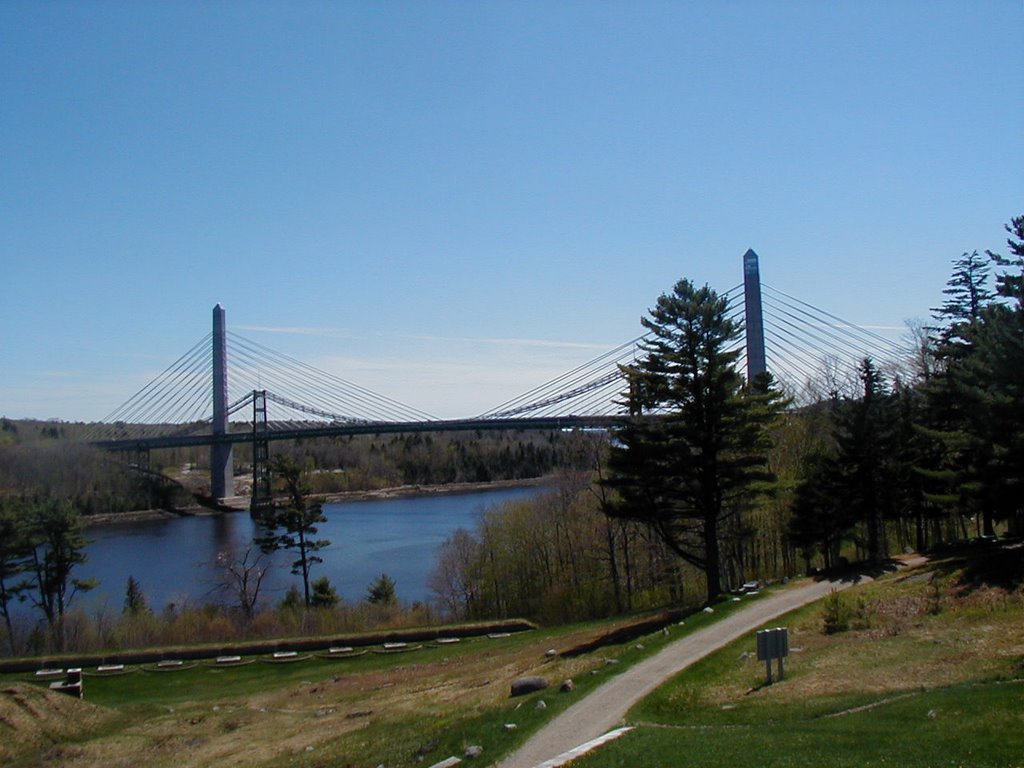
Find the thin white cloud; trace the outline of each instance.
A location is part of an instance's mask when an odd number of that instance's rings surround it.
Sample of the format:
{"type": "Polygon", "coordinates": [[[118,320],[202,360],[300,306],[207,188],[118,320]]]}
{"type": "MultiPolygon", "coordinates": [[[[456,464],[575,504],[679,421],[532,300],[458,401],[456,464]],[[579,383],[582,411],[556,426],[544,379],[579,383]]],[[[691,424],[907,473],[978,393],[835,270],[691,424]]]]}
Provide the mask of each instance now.
{"type": "Polygon", "coordinates": [[[294,335],[329,337],[338,338],[358,338],[355,334],[341,329],[324,327],[280,326],[238,325],[232,328],[244,331],[294,335]]]}
{"type": "MultiPolygon", "coordinates": [[[[608,351],[617,345],[611,344],[551,339],[511,338],[489,337],[467,337],[436,335],[412,335],[400,334],[391,337],[398,340],[439,343],[474,344],[480,345],[553,348],[585,349],[599,351],[608,351]]],[[[241,331],[323,337],[356,339],[369,337],[341,329],[325,327],[280,326],[240,325],[234,327],[241,331]]]]}
{"type": "Polygon", "coordinates": [[[537,347],[552,348],[587,349],[599,351],[608,351],[617,345],[558,340],[512,338],[462,337],[456,337],[421,335],[401,337],[409,340],[433,342],[475,344],[498,346],[537,347]]]}

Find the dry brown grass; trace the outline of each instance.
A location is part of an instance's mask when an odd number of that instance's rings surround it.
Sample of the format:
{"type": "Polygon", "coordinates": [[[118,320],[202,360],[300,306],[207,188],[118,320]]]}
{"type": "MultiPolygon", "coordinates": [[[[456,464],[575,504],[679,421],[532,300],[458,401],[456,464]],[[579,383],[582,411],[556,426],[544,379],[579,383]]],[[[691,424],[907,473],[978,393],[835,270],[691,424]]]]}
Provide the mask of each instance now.
{"type": "MultiPolygon", "coordinates": [[[[402,665],[389,669],[351,673],[343,667],[332,673],[312,672],[306,681],[240,698],[179,703],[172,707],[152,708],[145,713],[117,712],[61,696],[59,713],[52,718],[65,724],[63,731],[45,725],[43,720],[17,722],[14,733],[48,732],[50,741],[16,751],[22,755],[21,767],[61,764],[70,768],[136,768],[140,765],[173,768],[213,767],[234,768],[286,761],[296,757],[313,757],[329,744],[334,753],[347,742],[358,752],[363,731],[417,719],[428,721],[509,706],[509,685],[513,678],[536,673],[548,677],[555,687],[565,678],[582,676],[604,662],[595,656],[573,659],[548,658],[545,653],[554,641],[538,634],[534,641],[485,647],[478,652],[439,657],[436,650],[419,662],[415,653],[404,656],[402,665]],[[39,747],[52,742],[53,748],[40,752],[39,747]],[[90,736],[97,724],[105,728],[90,736]]],[[[593,639],[607,628],[563,634],[555,645],[561,650],[593,639]]],[[[29,686],[21,686],[32,696],[49,694],[29,686]]],[[[39,709],[45,710],[54,697],[50,694],[39,709]]]]}
{"type": "Polygon", "coordinates": [[[113,718],[110,711],[50,690],[27,684],[5,685],[0,691],[0,763],[7,765],[20,753],[30,750],[45,750],[103,726],[113,718]]]}
{"type": "Polygon", "coordinates": [[[1024,662],[1024,588],[982,584],[968,587],[961,582],[961,572],[943,576],[926,566],[909,574],[858,588],[842,596],[854,609],[853,630],[829,636],[822,631],[822,611],[819,606],[804,611],[789,622],[791,655],[787,661],[785,685],[763,686],[765,668],[749,648],[726,673],[720,684],[687,693],[710,705],[727,707],[750,696],[787,704],[849,693],[893,694],[1013,674],[1024,662]]]}

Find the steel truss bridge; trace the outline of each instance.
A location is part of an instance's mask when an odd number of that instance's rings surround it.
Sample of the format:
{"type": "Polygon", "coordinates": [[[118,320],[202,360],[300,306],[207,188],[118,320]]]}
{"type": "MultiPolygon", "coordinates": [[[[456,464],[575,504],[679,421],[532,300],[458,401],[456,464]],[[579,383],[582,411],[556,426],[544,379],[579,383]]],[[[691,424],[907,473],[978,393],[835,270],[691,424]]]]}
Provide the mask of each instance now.
{"type": "MultiPolygon", "coordinates": [[[[254,510],[270,502],[269,443],[276,440],[353,435],[454,431],[607,429],[626,418],[624,367],[633,362],[644,336],[637,337],[480,415],[447,421],[371,391],[227,330],[224,309],[219,305],[213,309],[213,330],[89,432],[88,441],[101,448],[134,455],[133,464],[148,468],[148,451],[164,448],[210,446],[211,495],[218,500],[233,495],[234,481],[232,447],[245,442],[253,447],[253,478],[251,504],[254,510]]],[[[744,255],[744,282],[726,292],[733,319],[743,324],[745,337],[737,342],[740,363],[746,367],[748,380],[766,369],[793,399],[821,397],[837,386],[836,378],[852,375],[858,362],[866,356],[894,375],[908,357],[906,347],[761,283],[757,255],[751,250],[744,255]]]]}

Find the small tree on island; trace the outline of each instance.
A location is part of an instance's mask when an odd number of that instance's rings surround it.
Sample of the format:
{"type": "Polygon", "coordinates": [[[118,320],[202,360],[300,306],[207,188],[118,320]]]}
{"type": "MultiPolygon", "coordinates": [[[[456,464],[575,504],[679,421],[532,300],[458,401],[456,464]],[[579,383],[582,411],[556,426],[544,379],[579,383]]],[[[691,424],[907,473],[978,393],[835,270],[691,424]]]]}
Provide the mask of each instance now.
{"type": "Polygon", "coordinates": [[[276,506],[259,521],[265,526],[265,533],[256,538],[256,543],[265,554],[280,550],[293,551],[297,556],[291,566],[291,573],[302,576],[304,604],[308,607],[312,605],[309,570],[316,564],[324,561],[315,553],[331,544],[330,540],[316,539],[319,523],[326,521],[321,503],[308,501],[309,491],[302,468],[288,457],[276,456],[271,464],[271,476],[281,482],[288,498],[286,506],[276,506]]]}

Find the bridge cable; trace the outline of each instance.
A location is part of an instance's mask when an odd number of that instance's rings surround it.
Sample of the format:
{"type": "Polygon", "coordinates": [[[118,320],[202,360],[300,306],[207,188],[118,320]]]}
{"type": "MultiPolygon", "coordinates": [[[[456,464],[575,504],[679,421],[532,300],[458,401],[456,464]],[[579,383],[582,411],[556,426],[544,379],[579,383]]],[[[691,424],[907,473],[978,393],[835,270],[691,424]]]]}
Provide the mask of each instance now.
{"type": "MultiPolygon", "coordinates": [[[[437,420],[432,415],[328,373],[320,369],[236,334],[230,334],[232,340],[241,344],[254,356],[273,364],[274,368],[284,368],[298,374],[306,376],[331,388],[330,394],[350,403],[358,404],[367,409],[374,408],[384,408],[389,415],[400,415],[407,420],[437,420]]],[[[380,420],[380,415],[368,410],[367,413],[376,420],[380,420]]],[[[328,410],[332,410],[329,401],[325,401],[321,397],[321,404],[328,405],[328,410]]]]}

